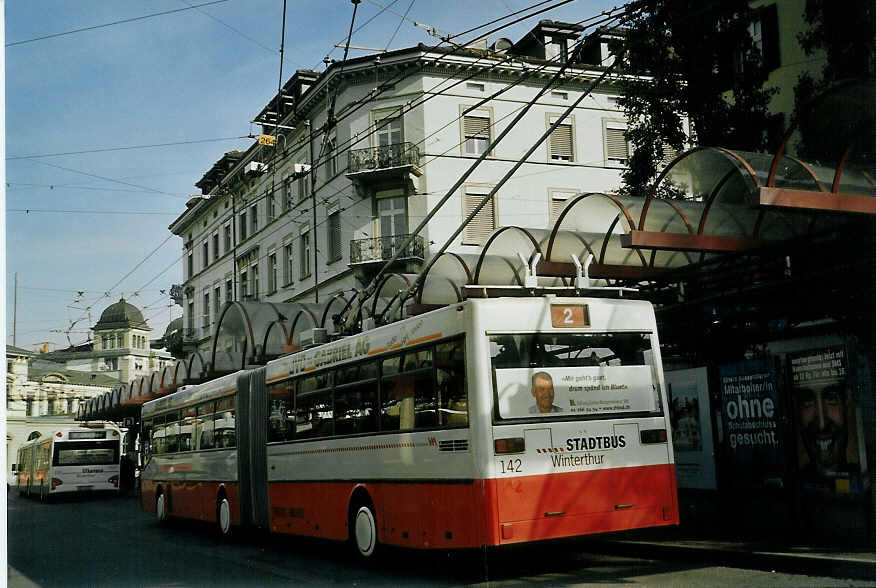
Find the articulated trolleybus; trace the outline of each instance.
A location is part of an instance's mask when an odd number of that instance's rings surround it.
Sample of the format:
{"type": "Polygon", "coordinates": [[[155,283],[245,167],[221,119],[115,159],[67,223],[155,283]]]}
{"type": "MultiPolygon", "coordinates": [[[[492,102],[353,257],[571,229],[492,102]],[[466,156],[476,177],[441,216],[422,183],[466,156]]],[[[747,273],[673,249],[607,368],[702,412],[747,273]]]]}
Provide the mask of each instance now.
{"type": "Polygon", "coordinates": [[[20,495],[37,496],[41,499],[48,499],[59,494],[103,491],[117,493],[119,488],[120,460],[122,432],[114,423],[98,422],[86,422],[78,426],[66,427],[47,437],[40,437],[30,441],[19,448],[16,466],[17,485],[20,495]]]}
{"type": "Polygon", "coordinates": [[[150,457],[142,475],[142,507],[162,520],[170,516],[214,521],[223,535],[239,524],[275,532],[351,541],[360,555],[370,557],[381,543],[418,548],[467,548],[524,542],[678,523],[677,493],[666,397],[653,307],[646,301],[604,298],[543,296],[523,298],[472,299],[282,357],[261,368],[234,373],[144,404],[142,420],[150,457]]]}

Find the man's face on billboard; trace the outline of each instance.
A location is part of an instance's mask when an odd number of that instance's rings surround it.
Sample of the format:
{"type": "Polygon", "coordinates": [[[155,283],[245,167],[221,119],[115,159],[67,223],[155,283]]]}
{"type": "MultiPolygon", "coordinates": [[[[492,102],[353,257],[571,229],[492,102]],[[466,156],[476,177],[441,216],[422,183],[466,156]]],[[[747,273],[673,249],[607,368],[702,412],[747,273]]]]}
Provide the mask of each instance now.
{"type": "Polygon", "coordinates": [[[534,397],[538,408],[541,413],[548,413],[552,411],[554,396],[554,391],[552,381],[544,377],[536,376],[533,381],[532,390],[532,394],[534,397]]]}
{"type": "Polygon", "coordinates": [[[802,390],[800,396],[800,414],[799,423],[804,444],[811,459],[820,468],[835,469],[844,463],[847,437],[844,390],[839,386],[830,386],[825,388],[802,390]]]}

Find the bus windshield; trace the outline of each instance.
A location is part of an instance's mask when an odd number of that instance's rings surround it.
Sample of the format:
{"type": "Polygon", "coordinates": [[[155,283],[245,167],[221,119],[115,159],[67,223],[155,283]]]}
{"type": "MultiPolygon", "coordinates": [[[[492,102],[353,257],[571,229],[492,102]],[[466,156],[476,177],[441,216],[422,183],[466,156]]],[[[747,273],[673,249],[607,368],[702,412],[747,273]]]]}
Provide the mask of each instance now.
{"type": "Polygon", "coordinates": [[[119,463],[119,441],[96,441],[94,442],[56,442],[53,465],[60,466],[107,465],[119,463]]]}
{"type": "Polygon", "coordinates": [[[591,417],[628,416],[632,413],[662,414],[655,372],[652,363],[651,335],[645,332],[609,333],[540,333],[493,335],[489,337],[493,377],[498,419],[591,417]]]}

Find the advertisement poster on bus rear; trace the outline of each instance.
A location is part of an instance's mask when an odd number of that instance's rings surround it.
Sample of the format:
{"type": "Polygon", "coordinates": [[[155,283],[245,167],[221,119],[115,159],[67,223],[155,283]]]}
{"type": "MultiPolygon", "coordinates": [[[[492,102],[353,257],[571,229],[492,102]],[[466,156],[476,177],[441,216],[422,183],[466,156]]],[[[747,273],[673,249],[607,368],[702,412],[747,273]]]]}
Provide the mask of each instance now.
{"type": "Polygon", "coordinates": [[[710,409],[707,367],[664,372],[668,390],[670,419],[675,457],[677,482],[679,488],[716,489],[716,475],[710,409]]]}
{"type": "Polygon", "coordinates": [[[789,354],[788,358],[793,382],[792,395],[795,413],[796,450],[801,481],[805,490],[838,495],[860,494],[862,490],[861,465],[867,461],[860,456],[864,445],[859,438],[861,415],[849,368],[847,349],[843,346],[834,346],[789,354]]]}
{"type": "Polygon", "coordinates": [[[781,430],[782,410],[780,399],[778,370],[774,358],[761,358],[723,365],[719,367],[723,437],[722,448],[732,474],[727,477],[734,486],[741,488],[774,488],[783,487],[786,468],[781,430]]]}
{"type": "Polygon", "coordinates": [[[526,418],[547,416],[563,413],[570,415],[593,415],[622,413],[651,412],[656,409],[656,396],[654,390],[652,369],[649,365],[631,366],[556,367],[542,369],[524,368],[495,369],[499,411],[501,418],[526,418]]]}

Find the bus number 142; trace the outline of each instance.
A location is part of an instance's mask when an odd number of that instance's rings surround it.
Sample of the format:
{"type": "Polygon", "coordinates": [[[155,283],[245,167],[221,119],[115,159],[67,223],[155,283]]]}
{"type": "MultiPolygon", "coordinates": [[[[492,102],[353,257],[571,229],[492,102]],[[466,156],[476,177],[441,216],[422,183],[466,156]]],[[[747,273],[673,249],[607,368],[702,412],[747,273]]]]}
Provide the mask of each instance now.
{"type": "Polygon", "coordinates": [[[501,473],[515,473],[522,471],[521,465],[522,467],[521,459],[517,458],[512,459],[504,460],[500,462],[501,466],[501,473]]]}

